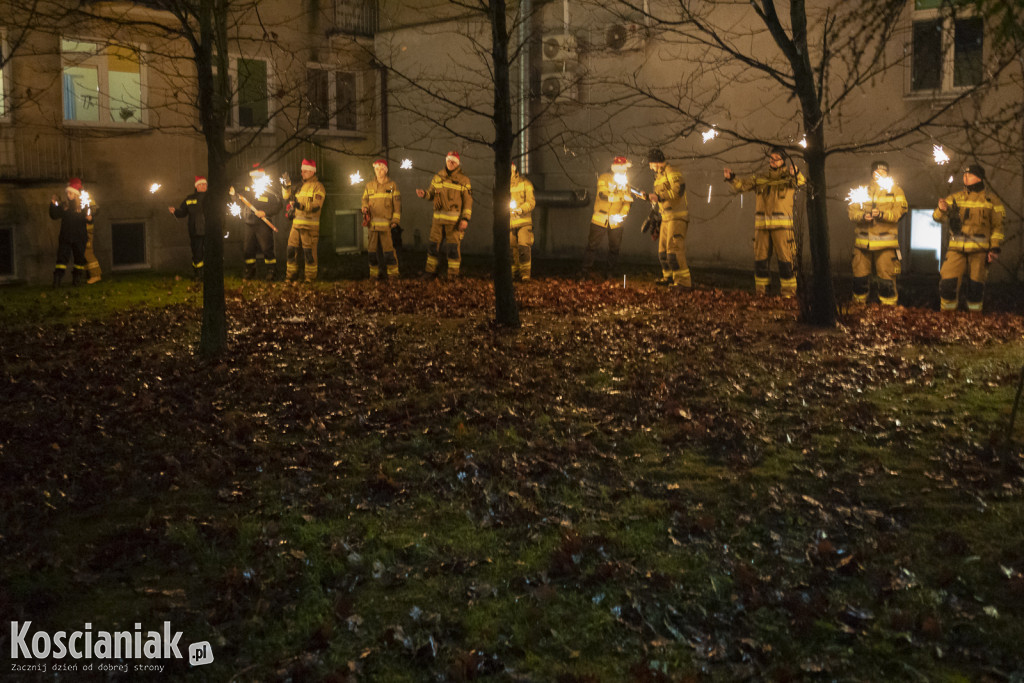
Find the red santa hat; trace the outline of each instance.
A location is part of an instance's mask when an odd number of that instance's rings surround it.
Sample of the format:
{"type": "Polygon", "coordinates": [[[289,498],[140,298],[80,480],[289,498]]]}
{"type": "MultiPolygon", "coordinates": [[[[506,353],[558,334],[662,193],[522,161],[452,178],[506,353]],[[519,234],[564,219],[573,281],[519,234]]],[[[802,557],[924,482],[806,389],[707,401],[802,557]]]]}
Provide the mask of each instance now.
{"type": "Polygon", "coordinates": [[[259,163],[254,163],[249,173],[250,176],[254,177],[258,175],[265,175],[265,171],[261,167],[259,163]]]}
{"type": "Polygon", "coordinates": [[[624,165],[631,168],[631,163],[626,157],[622,156],[617,156],[613,159],[612,164],[613,166],[618,165],[624,165]]]}
{"type": "Polygon", "coordinates": [[[460,162],[460,156],[458,152],[454,150],[447,152],[446,158],[446,162],[449,159],[453,159],[457,162],[460,162]]]}
{"type": "Polygon", "coordinates": [[[303,158],[301,165],[301,170],[306,170],[316,172],[316,165],[315,161],[303,158]]]}
{"type": "Polygon", "coordinates": [[[73,177],[69,179],[66,191],[72,193],[76,196],[80,196],[83,187],[81,179],[77,177],[73,177]]]}
{"type": "Polygon", "coordinates": [[[200,175],[196,175],[195,177],[194,186],[198,188],[198,187],[201,183],[205,183],[204,184],[208,182],[206,178],[205,177],[200,175]]]}
{"type": "Polygon", "coordinates": [[[379,165],[383,165],[386,168],[388,168],[388,163],[386,159],[381,158],[375,160],[372,165],[375,166],[379,165]]]}

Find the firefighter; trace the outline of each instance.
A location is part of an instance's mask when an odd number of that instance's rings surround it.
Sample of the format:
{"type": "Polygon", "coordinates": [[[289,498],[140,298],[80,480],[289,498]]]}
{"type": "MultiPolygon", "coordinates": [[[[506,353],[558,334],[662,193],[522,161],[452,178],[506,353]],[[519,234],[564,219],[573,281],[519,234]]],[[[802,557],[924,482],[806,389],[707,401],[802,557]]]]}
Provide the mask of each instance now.
{"type": "Polygon", "coordinates": [[[401,200],[398,186],[388,175],[389,167],[386,159],[377,159],[373,164],[375,179],[367,182],[361,200],[361,206],[365,224],[369,230],[369,242],[368,249],[370,278],[375,280],[381,277],[396,279],[400,276],[396,250],[392,238],[392,230],[399,225],[401,218],[401,200]]]}
{"type": "Polygon", "coordinates": [[[459,275],[461,260],[461,243],[471,218],[473,201],[470,180],[462,171],[460,165],[460,154],[456,151],[450,151],[446,156],[444,169],[434,176],[428,189],[417,189],[416,193],[421,198],[432,199],[434,208],[424,278],[428,279],[436,277],[442,246],[444,244],[448,263],[448,276],[454,278],[459,275]]]}
{"type": "Polygon", "coordinates": [[[297,282],[299,278],[299,269],[298,256],[301,248],[305,283],[316,281],[318,274],[318,247],[320,224],[320,216],[326,197],[325,187],[316,176],[317,169],[315,161],[303,159],[300,168],[300,175],[303,181],[298,191],[293,194],[291,190],[291,181],[287,173],[283,177],[282,196],[287,203],[286,214],[292,217],[287,245],[286,260],[286,281],[297,282]]]}
{"type": "Polygon", "coordinates": [[[685,251],[685,239],[689,222],[685,180],[679,171],[666,163],[666,159],[661,149],[652,147],[648,155],[649,166],[655,173],[654,190],[649,196],[650,200],[659,207],[662,218],[659,235],[658,253],[663,277],[655,282],[659,285],[690,288],[692,284],[685,251]]]}
{"type": "Polygon", "coordinates": [[[594,263],[597,249],[607,238],[608,250],[608,266],[609,275],[616,267],[622,239],[622,224],[631,206],[633,199],[626,174],[632,163],[624,157],[618,156],[613,159],[610,172],[602,173],[598,179],[597,192],[582,269],[584,277],[589,276],[594,263]]]}
{"type": "MultiPolygon", "coordinates": [[[[240,218],[246,223],[243,250],[244,266],[243,279],[254,279],[257,275],[257,253],[263,254],[265,270],[265,279],[272,282],[275,278],[276,258],[274,243],[274,229],[263,220],[265,218],[269,221],[280,210],[281,202],[276,192],[270,188],[266,172],[256,163],[250,173],[250,183],[239,193],[255,207],[255,211],[242,203],[240,218]]],[[[229,191],[231,195],[235,195],[236,189],[232,186],[229,191]]]]}
{"type": "Polygon", "coordinates": [[[958,306],[960,282],[963,275],[967,273],[966,298],[968,310],[981,313],[983,305],[984,286],[988,275],[988,265],[998,257],[1004,237],[1003,230],[1005,207],[997,196],[985,186],[985,170],[978,163],[967,167],[962,177],[964,189],[938,201],[938,206],[933,215],[934,220],[948,222],[950,233],[946,256],[940,271],[940,306],[942,311],[955,311],[958,306]]]}
{"type": "Polygon", "coordinates": [[[759,295],[765,295],[770,281],[769,261],[774,250],[778,262],[781,296],[791,298],[796,295],[797,283],[794,264],[794,252],[793,203],[796,189],[805,185],[805,178],[791,162],[787,164],[785,160],[786,153],[781,147],[773,147],[769,154],[769,171],[742,177],[737,177],[729,167],[724,168],[724,179],[732,185],[735,192],[754,191],[756,196],[754,241],[755,263],[755,292],[759,295]]]}
{"type": "Polygon", "coordinates": [[[83,194],[82,180],[74,176],[69,181],[65,189],[66,200],[60,201],[57,195],[52,195],[49,207],[50,219],[60,219],[61,223],[55,269],[53,275],[53,287],[59,287],[66,270],[69,258],[73,258],[74,267],[72,284],[78,286],[86,277],[87,270],[86,247],[88,240],[87,224],[92,221],[97,209],[87,194],[83,194]]]}
{"type": "Polygon", "coordinates": [[[532,263],[531,248],[534,242],[532,219],[532,211],[536,205],[533,183],[519,174],[515,162],[511,165],[510,196],[510,245],[512,257],[512,276],[525,282],[530,280],[532,263]]]}
{"type": "Polygon", "coordinates": [[[903,190],[895,184],[890,176],[888,162],[876,160],[871,167],[872,178],[868,188],[869,202],[852,204],[848,207],[849,218],[855,225],[855,241],[852,260],[853,280],[853,301],[857,304],[866,304],[869,294],[873,268],[878,281],[878,297],[881,304],[891,306],[896,305],[898,297],[895,278],[901,272],[898,236],[898,223],[908,210],[908,204],[903,190]]]}
{"type": "Polygon", "coordinates": [[[197,281],[201,280],[204,264],[204,249],[205,219],[203,211],[203,206],[208,186],[206,177],[196,175],[194,182],[195,191],[184,199],[178,207],[168,207],[170,213],[177,218],[186,218],[192,256],[193,280],[197,281]]]}

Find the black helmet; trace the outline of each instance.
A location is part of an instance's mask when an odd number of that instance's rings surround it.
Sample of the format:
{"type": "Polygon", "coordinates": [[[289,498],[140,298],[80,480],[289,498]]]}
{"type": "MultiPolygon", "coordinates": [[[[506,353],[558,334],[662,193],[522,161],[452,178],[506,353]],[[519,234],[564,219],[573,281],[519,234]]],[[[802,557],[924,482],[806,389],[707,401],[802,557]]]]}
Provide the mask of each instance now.
{"type": "Polygon", "coordinates": [[[660,148],[654,147],[649,150],[648,155],[648,161],[652,163],[663,163],[667,160],[665,156],[660,148]]]}

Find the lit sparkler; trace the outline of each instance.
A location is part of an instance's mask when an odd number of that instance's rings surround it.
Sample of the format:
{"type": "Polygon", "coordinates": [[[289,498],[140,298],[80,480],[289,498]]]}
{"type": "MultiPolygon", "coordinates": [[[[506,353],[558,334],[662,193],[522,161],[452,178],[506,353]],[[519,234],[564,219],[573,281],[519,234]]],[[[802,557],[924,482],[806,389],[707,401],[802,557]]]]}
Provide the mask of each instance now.
{"type": "Polygon", "coordinates": [[[803,136],[801,140],[799,141],[798,145],[806,149],[808,145],[806,138],[806,136],[803,136]]]}
{"type": "Polygon", "coordinates": [[[876,182],[879,187],[888,193],[892,192],[892,189],[894,185],[894,178],[886,176],[888,177],[882,177],[876,178],[876,182]]]}
{"type": "Polygon", "coordinates": [[[161,188],[161,184],[157,183],[153,182],[155,183],[152,183],[149,189],[150,193],[154,194],[161,188]]]}
{"type": "Polygon", "coordinates": [[[718,131],[713,128],[702,133],[702,137],[703,143],[706,143],[710,140],[714,140],[718,135],[718,131]]]}
{"type": "Polygon", "coordinates": [[[272,183],[271,178],[267,175],[263,174],[255,177],[252,184],[252,191],[255,196],[259,196],[265,193],[272,183]]]}
{"type": "Polygon", "coordinates": [[[933,158],[936,164],[940,165],[944,165],[950,161],[950,157],[948,155],[944,150],[942,146],[938,145],[933,145],[933,158]]]}
{"type": "Polygon", "coordinates": [[[237,202],[233,202],[227,205],[232,216],[236,217],[240,217],[241,213],[241,206],[237,202]]]}
{"type": "Polygon", "coordinates": [[[616,226],[621,224],[624,218],[623,214],[614,214],[609,216],[609,226],[616,226]]]}
{"type": "Polygon", "coordinates": [[[623,187],[627,186],[629,181],[628,176],[624,173],[615,173],[613,177],[615,183],[620,186],[623,187]]]}
{"type": "Polygon", "coordinates": [[[83,190],[80,194],[80,209],[89,209],[91,202],[91,197],[88,192],[83,190]]]}
{"type": "Polygon", "coordinates": [[[405,170],[412,170],[413,166],[411,159],[405,159],[401,162],[400,169],[405,170]]]}
{"type": "Polygon", "coordinates": [[[850,191],[847,197],[848,204],[863,204],[871,201],[870,194],[866,186],[858,186],[850,191]]]}
{"type": "Polygon", "coordinates": [[[350,185],[355,185],[362,182],[363,180],[359,171],[357,171],[349,175],[350,185]]]}
{"type": "Polygon", "coordinates": [[[514,210],[513,211],[517,208],[517,203],[514,199],[510,201],[510,210],[514,210]]]}

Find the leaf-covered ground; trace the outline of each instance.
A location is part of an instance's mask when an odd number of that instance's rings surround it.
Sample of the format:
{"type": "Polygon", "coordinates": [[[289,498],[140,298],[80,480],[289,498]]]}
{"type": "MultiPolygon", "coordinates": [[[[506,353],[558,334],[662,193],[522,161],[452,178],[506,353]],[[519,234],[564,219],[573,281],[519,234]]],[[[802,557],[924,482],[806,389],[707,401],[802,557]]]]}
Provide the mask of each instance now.
{"type": "MultiPolygon", "coordinates": [[[[216,660],[204,668],[169,660],[160,680],[470,681],[921,680],[1004,681],[1024,678],[1024,458],[1020,425],[1008,441],[1006,429],[1024,358],[1024,318],[1004,313],[947,316],[916,308],[850,311],[835,331],[802,327],[792,304],[731,291],[669,292],[647,283],[585,283],[555,278],[518,286],[524,326],[514,333],[491,325],[493,294],[487,280],[468,278],[458,282],[322,283],[312,288],[229,282],[230,355],[207,364],[193,356],[200,315],[195,286],[171,280],[146,281],[149,305],[111,306],[108,300],[141,285],[129,281],[61,292],[23,288],[4,300],[0,410],[0,613],[52,632],[90,623],[111,630],[171,621],[190,641],[210,640],[216,660]]],[[[3,628],[0,649],[9,653],[9,632],[3,628]]]]}

